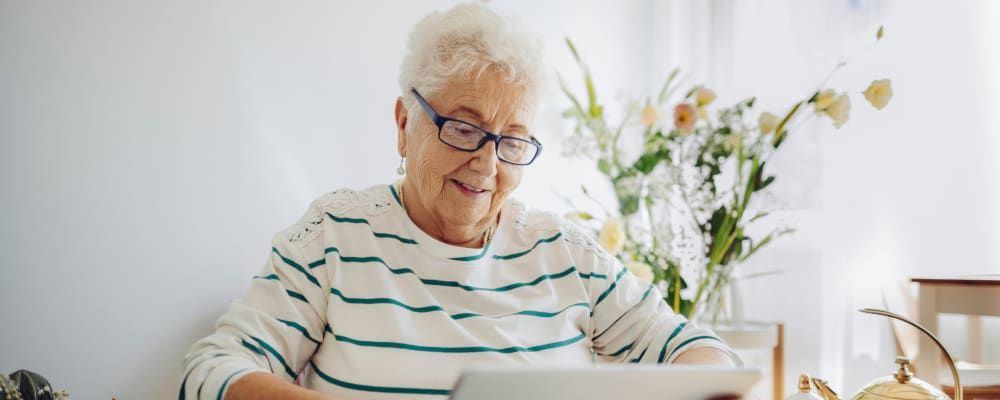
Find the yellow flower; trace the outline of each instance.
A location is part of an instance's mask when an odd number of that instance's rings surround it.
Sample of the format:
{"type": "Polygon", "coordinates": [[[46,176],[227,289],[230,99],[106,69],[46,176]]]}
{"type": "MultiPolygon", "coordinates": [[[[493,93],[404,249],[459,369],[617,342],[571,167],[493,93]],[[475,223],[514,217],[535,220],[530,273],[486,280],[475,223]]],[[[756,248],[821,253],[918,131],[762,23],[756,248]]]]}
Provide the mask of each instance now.
{"type": "Polygon", "coordinates": [[[893,95],[890,79],[874,80],[863,93],[866,99],[878,110],[883,109],[891,99],[893,95]]]}
{"type": "Polygon", "coordinates": [[[846,94],[842,94],[837,97],[835,102],[826,109],[825,113],[831,117],[834,123],[834,127],[838,129],[848,120],[851,105],[849,98],[846,94]]]}
{"type": "Polygon", "coordinates": [[[715,92],[709,89],[700,86],[696,89],[695,96],[696,104],[699,108],[711,104],[717,97],[715,92]]]}
{"type": "Polygon", "coordinates": [[[593,218],[591,214],[584,212],[569,212],[564,215],[564,218],[571,220],[575,220],[588,221],[593,218]]]}
{"type": "Polygon", "coordinates": [[[601,230],[598,237],[598,241],[601,246],[611,254],[615,254],[621,250],[624,245],[625,235],[621,222],[616,218],[611,217],[607,220],[601,230]]]}
{"type": "Polygon", "coordinates": [[[640,121],[642,125],[647,126],[652,126],[658,121],[660,117],[660,113],[653,105],[648,105],[642,109],[640,121]]]}
{"type": "Polygon", "coordinates": [[[674,126],[679,129],[682,134],[687,134],[691,133],[693,127],[697,120],[696,108],[691,105],[686,103],[682,103],[677,105],[674,111],[674,126]]]}
{"type": "Polygon", "coordinates": [[[815,108],[815,112],[819,113],[825,110],[831,106],[837,99],[836,93],[831,89],[827,89],[818,93],[815,100],[814,104],[815,108]]]}
{"type": "Polygon", "coordinates": [[[654,274],[652,268],[648,265],[644,263],[636,261],[633,261],[625,263],[625,268],[637,278],[650,282],[652,282],[654,278],[654,274]]]}
{"type": "Polygon", "coordinates": [[[774,131],[781,120],[778,116],[769,112],[763,112],[759,117],[758,122],[761,134],[766,134],[770,133],[774,131]]]}

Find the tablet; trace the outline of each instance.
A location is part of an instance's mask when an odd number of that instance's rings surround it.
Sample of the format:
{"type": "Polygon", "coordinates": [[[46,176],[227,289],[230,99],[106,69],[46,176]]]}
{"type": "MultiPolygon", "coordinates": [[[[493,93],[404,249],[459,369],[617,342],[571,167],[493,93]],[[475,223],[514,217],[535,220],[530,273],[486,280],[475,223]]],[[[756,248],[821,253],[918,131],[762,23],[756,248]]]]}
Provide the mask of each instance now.
{"type": "Polygon", "coordinates": [[[641,400],[702,400],[716,398],[730,398],[745,395],[761,377],[761,371],[755,368],[677,365],[642,366],[638,365],[598,365],[583,367],[479,367],[463,371],[451,393],[450,400],[599,400],[618,399],[641,400]]]}

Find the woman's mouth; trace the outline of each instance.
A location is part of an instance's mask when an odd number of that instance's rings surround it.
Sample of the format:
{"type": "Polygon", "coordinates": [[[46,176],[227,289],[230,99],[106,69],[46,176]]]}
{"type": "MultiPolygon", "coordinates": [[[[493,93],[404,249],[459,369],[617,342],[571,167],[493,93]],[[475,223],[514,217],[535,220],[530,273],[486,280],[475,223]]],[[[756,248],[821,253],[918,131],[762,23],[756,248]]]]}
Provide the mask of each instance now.
{"type": "Polygon", "coordinates": [[[469,185],[454,179],[450,179],[462,193],[473,196],[480,195],[489,191],[487,190],[469,185]]]}

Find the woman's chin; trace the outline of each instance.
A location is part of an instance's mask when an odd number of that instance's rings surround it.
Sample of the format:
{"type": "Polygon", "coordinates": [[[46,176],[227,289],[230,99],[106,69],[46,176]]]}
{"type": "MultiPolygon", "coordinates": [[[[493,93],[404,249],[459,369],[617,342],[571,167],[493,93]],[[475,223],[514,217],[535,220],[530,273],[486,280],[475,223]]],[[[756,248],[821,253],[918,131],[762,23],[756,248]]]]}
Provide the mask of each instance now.
{"type": "Polygon", "coordinates": [[[489,211],[490,209],[488,201],[479,202],[471,201],[453,201],[443,207],[439,208],[439,212],[441,212],[448,224],[455,226],[468,226],[478,224],[489,217],[489,211]]]}

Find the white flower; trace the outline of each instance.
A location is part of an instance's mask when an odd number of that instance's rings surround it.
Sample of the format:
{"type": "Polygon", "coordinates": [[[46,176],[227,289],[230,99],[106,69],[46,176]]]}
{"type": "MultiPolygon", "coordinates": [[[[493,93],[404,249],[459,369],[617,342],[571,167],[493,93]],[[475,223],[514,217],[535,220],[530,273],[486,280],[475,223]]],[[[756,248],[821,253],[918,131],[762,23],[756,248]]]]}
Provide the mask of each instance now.
{"type": "Polygon", "coordinates": [[[654,274],[652,268],[648,265],[644,263],[636,261],[625,262],[625,268],[637,278],[650,282],[652,282],[654,278],[654,274]]]}
{"type": "Polygon", "coordinates": [[[611,254],[615,254],[619,252],[624,245],[625,238],[625,234],[620,220],[613,217],[607,220],[604,225],[599,234],[598,239],[599,244],[607,251],[611,254]]]}

